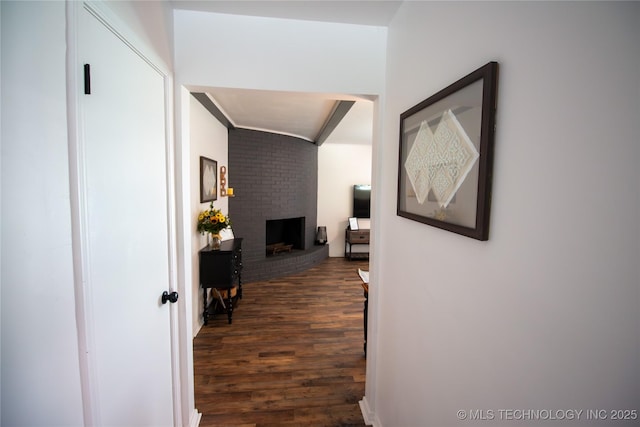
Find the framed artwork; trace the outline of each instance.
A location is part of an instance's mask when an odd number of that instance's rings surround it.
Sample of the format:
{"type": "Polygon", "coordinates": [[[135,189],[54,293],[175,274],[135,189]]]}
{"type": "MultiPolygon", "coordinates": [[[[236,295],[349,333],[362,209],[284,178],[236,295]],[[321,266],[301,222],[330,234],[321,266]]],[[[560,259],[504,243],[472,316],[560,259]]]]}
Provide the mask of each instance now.
{"type": "Polygon", "coordinates": [[[200,202],[203,203],[217,200],[217,161],[201,156],[200,159],[200,202]]]}
{"type": "Polygon", "coordinates": [[[355,231],[359,230],[359,226],[357,218],[354,217],[350,217],[349,220],[349,229],[353,231],[355,231]]]}
{"type": "Polygon", "coordinates": [[[401,114],[400,122],[397,215],[479,240],[488,240],[494,146],[495,118],[497,103],[498,63],[490,62],[438,92],[401,114]]]}

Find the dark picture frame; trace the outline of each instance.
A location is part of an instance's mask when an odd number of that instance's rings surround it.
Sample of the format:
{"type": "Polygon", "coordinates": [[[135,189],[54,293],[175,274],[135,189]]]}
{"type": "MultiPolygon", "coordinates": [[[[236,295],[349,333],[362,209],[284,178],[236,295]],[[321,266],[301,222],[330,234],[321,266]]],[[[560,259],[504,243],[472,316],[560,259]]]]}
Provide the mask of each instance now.
{"type": "Polygon", "coordinates": [[[217,188],[218,184],[217,175],[217,161],[201,156],[200,157],[200,202],[203,203],[217,200],[217,188]]]}
{"type": "Polygon", "coordinates": [[[489,234],[492,177],[494,153],[495,121],[497,104],[498,62],[490,62],[474,71],[402,113],[400,119],[397,215],[482,241],[488,240],[489,234]]]}

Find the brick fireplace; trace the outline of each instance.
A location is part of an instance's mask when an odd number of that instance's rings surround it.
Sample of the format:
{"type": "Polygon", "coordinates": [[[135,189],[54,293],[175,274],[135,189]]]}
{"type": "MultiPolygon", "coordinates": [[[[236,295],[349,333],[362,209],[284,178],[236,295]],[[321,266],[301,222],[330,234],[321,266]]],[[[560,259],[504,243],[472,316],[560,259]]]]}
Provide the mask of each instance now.
{"type": "MultiPolygon", "coordinates": [[[[317,191],[318,147],[313,143],[294,137],[246,129],[229,129],[229,154],[228,181],[237,196],[229,199],[229,213],[233,223],[234,235],[243,238],[243,281],[261,281],[306,270],[328,257],[328,246],[314,246],[317,227],[317,191]],[[285,250],[267,256],[266,245],[278,242],[269,242],[277,231],[268,232],[268,223],[275,220],[280,221],[276,228],[286,225],[299,235],[292,244],[291,253],[285,250]]],[[[288,234],[286,239],[278,236],[279,241],[291,239],[288,234]]]]}

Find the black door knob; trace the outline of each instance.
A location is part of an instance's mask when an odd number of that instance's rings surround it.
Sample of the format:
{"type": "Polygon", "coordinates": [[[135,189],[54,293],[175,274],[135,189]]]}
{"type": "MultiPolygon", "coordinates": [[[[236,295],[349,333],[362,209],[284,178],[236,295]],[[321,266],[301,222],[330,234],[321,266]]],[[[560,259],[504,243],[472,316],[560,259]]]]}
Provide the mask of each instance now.
{"type": "Polygon", "coordinates": [[[178,293],[174,291],[170,293],[166,291],[164,291],[162,295],[162,304],[166,304],[168,300],[169,302],[173,303],[177,302],[178,298],[178,293]]]}

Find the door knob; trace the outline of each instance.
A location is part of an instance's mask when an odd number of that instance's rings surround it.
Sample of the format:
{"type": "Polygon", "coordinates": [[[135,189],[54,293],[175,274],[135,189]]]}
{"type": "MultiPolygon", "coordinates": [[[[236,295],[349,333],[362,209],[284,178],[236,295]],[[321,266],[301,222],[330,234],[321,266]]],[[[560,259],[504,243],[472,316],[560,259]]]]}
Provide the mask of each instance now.
{"type": "Polygon", "coordinates": [[[178,293],[174,291],[170,293],[166,291],[164,291],[162,295],[162,304],[166,304],[167,302],[168,301],[172,303],[173,303],[177,302],[178,298],[178,293]]]}

